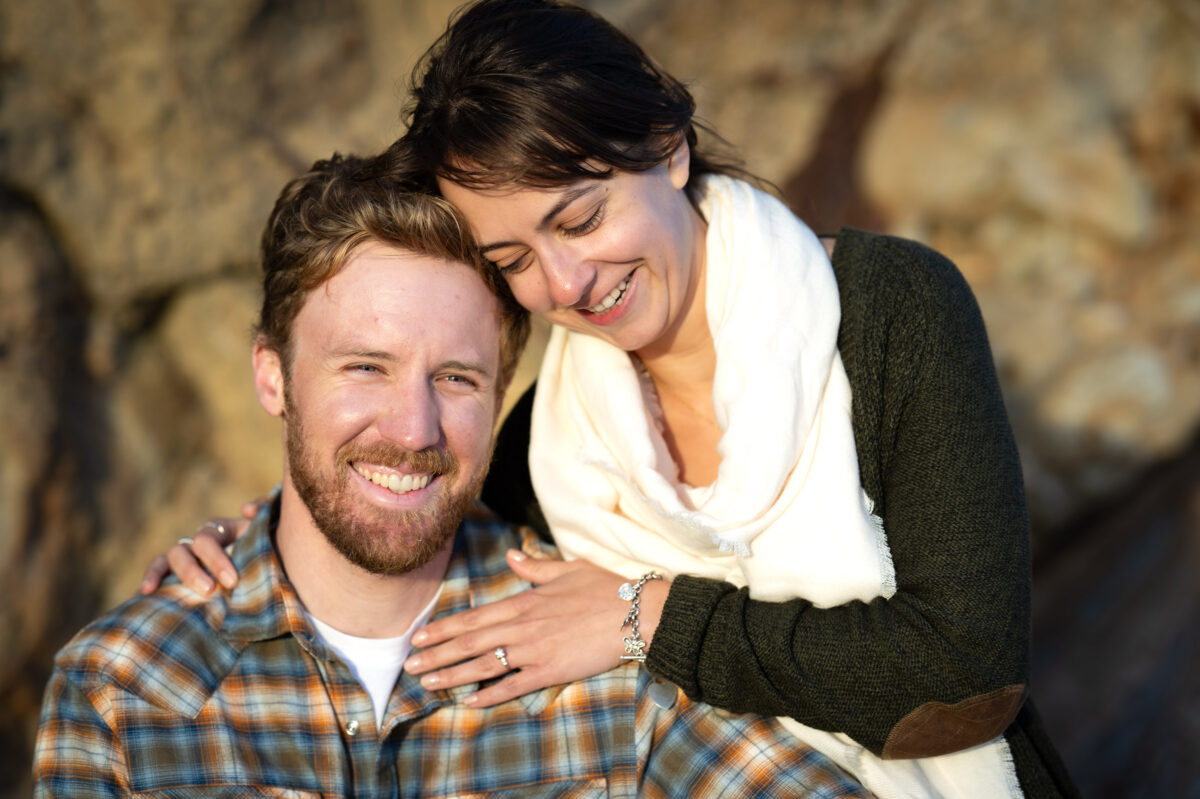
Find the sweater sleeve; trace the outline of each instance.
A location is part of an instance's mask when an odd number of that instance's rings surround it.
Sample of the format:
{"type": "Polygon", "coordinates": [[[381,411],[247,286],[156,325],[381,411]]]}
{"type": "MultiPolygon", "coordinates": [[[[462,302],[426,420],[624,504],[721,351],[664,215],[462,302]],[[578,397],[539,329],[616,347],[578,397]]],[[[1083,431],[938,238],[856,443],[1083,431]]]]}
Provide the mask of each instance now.
{"type": "Polygon", "coordinates": [[[981,316],[965,281],[949,261],[914,243],[848,231],[840,235],[835,258],[843,307],[840,347],[852,388],[855,435],[864,485],[884,523],[897,578],[895,595],[821,610],[801,599],[778,603],[755,601],[729,584],[682,575],[674,581],[645,664],[652,673],[676,683],[689,696],[729,710],[792,717],[808,726],[843,732],[885,759],[934,756],[977,745],[1002,733],[1019,711],[1026,692],[1030,605],[1028,522],[1019,462],[1007,420],[981,316]]]}

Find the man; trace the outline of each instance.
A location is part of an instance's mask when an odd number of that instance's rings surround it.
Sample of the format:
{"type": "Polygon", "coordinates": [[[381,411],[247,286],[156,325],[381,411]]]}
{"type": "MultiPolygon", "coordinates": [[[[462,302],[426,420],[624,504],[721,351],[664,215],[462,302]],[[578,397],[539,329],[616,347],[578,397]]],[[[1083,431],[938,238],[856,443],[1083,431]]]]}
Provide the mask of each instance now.
{"type": "Polygon", "coordinates": [[[238,795],[339,796],[554,795],[863,795],[819,754],[790,740],[773,720],[725,715],[680,696],[665,710],[648,699],[649,676],[635,665],[482,710],[462,701],[472,690],[428,691],[401,667],[413,632],[431,618],[511,595],[527,587],[505,566],[505,550],[521,544],[515,531],[470,508],[488,466],[497,411],[527,332],[527,318],[475,253],[444,201],[404,190],[373,174],[370,162],[335,157],[286,187],[264,233],[264,303],[253,355],[255,389],[266,411],[283,417],[287,453],[281,493],[234,546],[233,559],[242,577],[235,589],[204,598],[176,584],[130,601],[89,626],[60,653],[48,687],[35,756],[36,795],[238,795]]]}

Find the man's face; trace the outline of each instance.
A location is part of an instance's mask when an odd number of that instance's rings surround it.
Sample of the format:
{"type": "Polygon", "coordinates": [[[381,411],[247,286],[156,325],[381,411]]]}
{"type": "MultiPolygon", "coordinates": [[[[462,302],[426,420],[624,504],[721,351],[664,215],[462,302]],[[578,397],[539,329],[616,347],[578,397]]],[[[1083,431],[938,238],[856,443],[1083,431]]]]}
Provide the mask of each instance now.
{"type": "Polygon", "coordinates": [[[283,392],[288,472],[284,488],[293,487],[328,540],[346,559],[375,574],[401,574],[423,565],[445,546],[481,485],[490,460],[493,426],[498,408],[499,335],[498,304],[479,277],[465,265],[417,255],[376,243],[362,248],[336,276],[310,294],[292,326],[292,366],[283,392]]]}

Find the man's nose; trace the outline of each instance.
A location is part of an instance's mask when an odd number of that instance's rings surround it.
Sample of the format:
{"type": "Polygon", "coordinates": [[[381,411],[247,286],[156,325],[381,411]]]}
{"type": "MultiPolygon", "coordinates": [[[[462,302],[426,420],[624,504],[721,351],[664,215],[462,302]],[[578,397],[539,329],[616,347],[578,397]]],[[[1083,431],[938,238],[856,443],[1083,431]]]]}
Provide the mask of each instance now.
{"type": "Polygon", "coordinates": [[[441,441],[441,413],[434,387],[427,381],[414,381],[405,385],[397,387],[391,401],[381,414],[378,423],[379,432],[386,438],[400,444],[410,451],[418,451],[438,445],[441,441]]]}

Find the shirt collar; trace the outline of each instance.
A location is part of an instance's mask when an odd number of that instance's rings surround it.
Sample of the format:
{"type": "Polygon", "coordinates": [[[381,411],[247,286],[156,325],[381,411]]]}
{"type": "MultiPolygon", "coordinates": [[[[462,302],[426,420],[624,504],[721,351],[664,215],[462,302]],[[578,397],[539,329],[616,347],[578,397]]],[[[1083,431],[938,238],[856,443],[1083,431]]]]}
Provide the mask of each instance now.
{"type": "Polygon", "coordinates": [[[247,532],[234,543],[230,556],[239,576],[239,582],[229,596],[227,614],[221,631],[229,640],[247,643],[269,640],[292,633],[307,648],[320,639],[304,617],[302,604],[293,586],[287,578],[274,546],[275,533],[278,523],[280,502],[277,495],[273,501],[263,506],[252,521],[247,532]]]}

